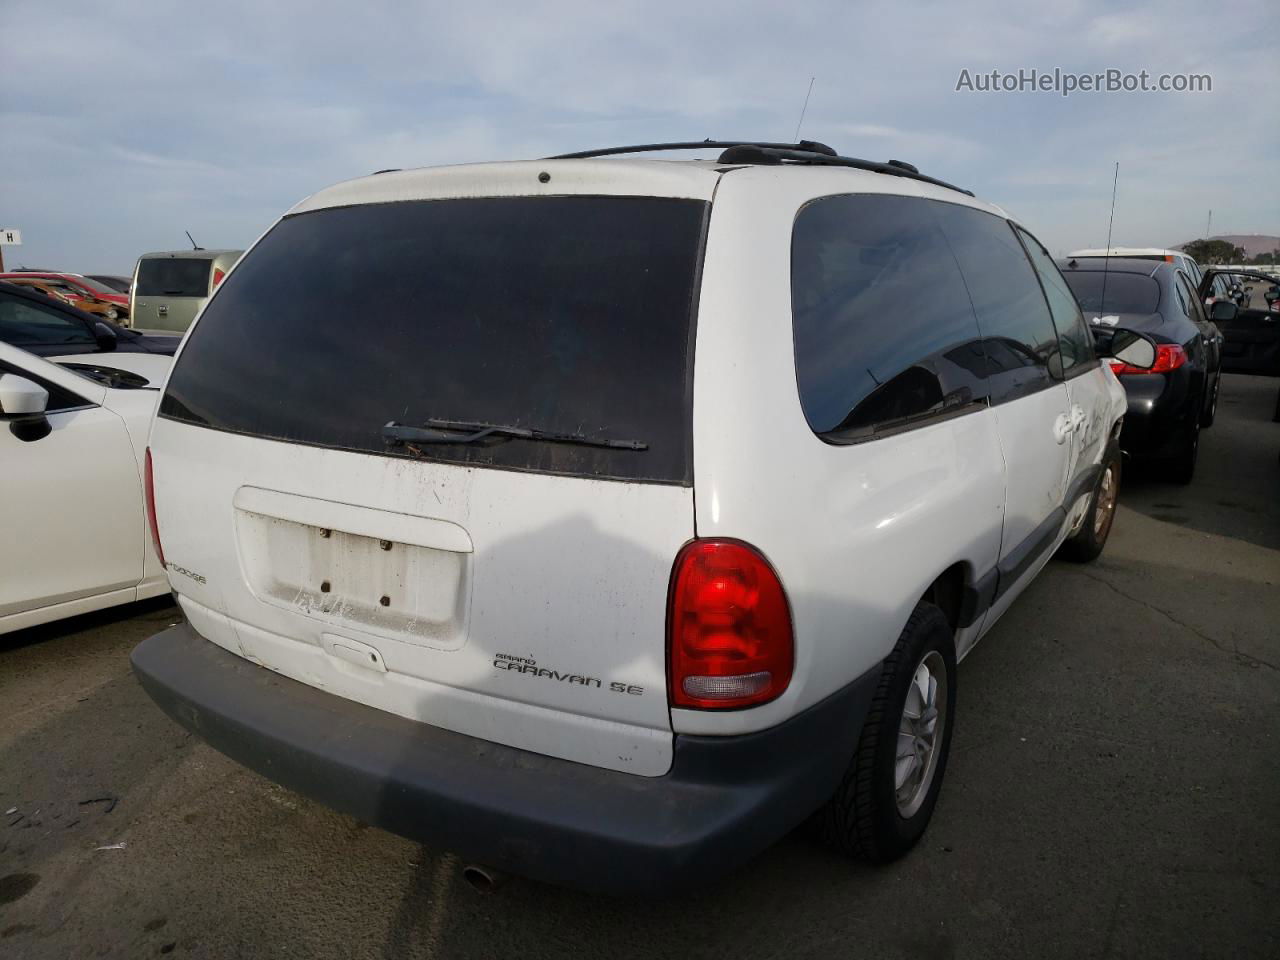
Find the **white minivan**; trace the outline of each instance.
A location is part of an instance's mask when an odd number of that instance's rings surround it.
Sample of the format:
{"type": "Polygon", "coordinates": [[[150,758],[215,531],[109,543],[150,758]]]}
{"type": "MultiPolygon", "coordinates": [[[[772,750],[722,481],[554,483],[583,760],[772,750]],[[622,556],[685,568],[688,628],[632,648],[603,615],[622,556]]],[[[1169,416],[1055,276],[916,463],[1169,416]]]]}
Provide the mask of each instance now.
{"type": "MultiPolygon", "coordinates": [[[[1118,429],[1126,401],[1049,254],[1002,211],[904,165],[860,162],[808,141],[799,145],[715,144],[719,160],[670,161],[593,155],[383,173],[331,187],[294,206],[240,261],[197,320],[178,355],[151,432],[148,465],[155,536],[186,622],[140,644],[132,661],[144,688],[174,719],[243,765],[364,821],[459,853],[465,863],[604,892],[666,891],[715,879],[812,817],[835,848],[881,862],[903,855],[925,831],[943,778],[957,693],[956,665],[1060,547],[1079,560],[1098,555],[1111,526],[1119,479],[1118,429]]],[[[1150,341],[1110,329],[1107,349],[1140,366],[1155,360],[1150,341]]]]}

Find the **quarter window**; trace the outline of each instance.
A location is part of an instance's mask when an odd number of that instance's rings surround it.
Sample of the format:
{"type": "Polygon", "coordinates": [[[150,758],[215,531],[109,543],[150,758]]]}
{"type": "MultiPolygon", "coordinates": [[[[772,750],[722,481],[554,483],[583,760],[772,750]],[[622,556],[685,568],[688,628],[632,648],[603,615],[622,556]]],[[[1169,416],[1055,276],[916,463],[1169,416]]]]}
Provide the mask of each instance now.
{"type": "Polygon", "coordinates": [[[1053,375],[1062,375],[1059,339],[1037,277],[1011,225],[1004,219],[977,209],[956,204],[934,202],[937,219],[962,272],[968,296],[976,316],[989,366],[989,389],[992,403],[1006,402],[1053,385],[1053,375]]]}
{"type": "Polygon", "coordinates": [[[1042,285],[1058,335],[1064,377],[1070,377],[1092,368],[1097,363],[1092,340],[1075,296],[1050,256],[1036,239],[1019,227],[1018,231],[1042,285]]]}
{"type": "Polygon", "coordinates": [[[960,272],[936,221],[930,200],[885,195],[841,195],[815,200],[801,210],[795,221],[792,245],[792,298],[795,357],[799,392],[807,422],[816,433],[832,442],[853,442],[968,408],[985,397],[986,359],[960,272]]]}

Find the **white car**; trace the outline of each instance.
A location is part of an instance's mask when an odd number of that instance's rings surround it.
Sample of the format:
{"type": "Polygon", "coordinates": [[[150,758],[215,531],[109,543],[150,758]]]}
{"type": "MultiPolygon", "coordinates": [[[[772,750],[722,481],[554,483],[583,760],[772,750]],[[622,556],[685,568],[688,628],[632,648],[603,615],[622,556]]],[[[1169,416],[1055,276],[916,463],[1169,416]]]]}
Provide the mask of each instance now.
{"type": "Polygon", "coordinates": [[[1141,259],[1174,263],[1186,274],[1193,287],[1198,286],[1203,278],[1203,273],[1197,261],[1182,251],[1160,248],[1112,247],[1075,250],[1067,255],[1067,259],[1099,259],[1108,258],[1141,259]]]}
{"type": "MultiPolygon", "coordinates": [[[[1061,546],[1079,560],[1097,556],[1111,527],[1120,467],[1116,438],[1126,401],[1048,252],[1001,210],[902,165],[859,162],[813,145],[727,145],[718,162],[585,157],[383,173],[326,189],[294,207],[241,260],[197,320],[176,359],[149,439],[157,538],[187,622],[141,643],[132,656],[141,683],[174,719],[242,763],[367,822],[459,852],[478,883],[494,868],[594,890],[655,892],[712,881],[817,812],[834,847],[881,862],[904,854],[923,834],[942,782],[956,699],[956,665],[1061,546]]],[[[1120,331],[1109,347],[1140,366],[1155,361],[1151,342],[1120,331]]]]}
{"type": "Polygon", "coordinates": [[[0,633],[166,593],[169,585],[147,534],[142,482],[146,435],[171,358],[150,354],[108,353],[43,359],[5,343],[0,345],[0,633]]]}

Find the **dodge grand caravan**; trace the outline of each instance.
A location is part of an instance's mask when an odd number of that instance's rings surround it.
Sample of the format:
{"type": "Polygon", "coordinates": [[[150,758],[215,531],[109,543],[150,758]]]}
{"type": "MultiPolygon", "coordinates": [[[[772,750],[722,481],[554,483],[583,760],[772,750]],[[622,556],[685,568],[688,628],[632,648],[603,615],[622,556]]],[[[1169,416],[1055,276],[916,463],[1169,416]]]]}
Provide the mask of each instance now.
{"type": "MultiPolygon", "coordinates": [[[[1111,528],[1121,468],[1116,439],[1126,401],[1049,254],[1006,213],[902,164],[860,162],[808,141],[799,145],[716,144],[719,160],[670,161],[593,155],[384,173],[330,187],[293,207],[246,255],[210,301],[180,350],[152,429],[146,472],[152,530],[186,621],[140,644],[132,662],[145,689],[172,718],[247,767],[362,820],[454,851],[475,864],[600,891],[663,891],[716,878],[808,820],[839,850],[881,862],[903,855],[923,834],[943,781],[957,698],[956,665],[1059,549],[1082,561],[1099,554],[1111,528]]],[[[1155,360],[1149,340],[1110,330],[1108,349],[1139,365],[1155,360]]]]}

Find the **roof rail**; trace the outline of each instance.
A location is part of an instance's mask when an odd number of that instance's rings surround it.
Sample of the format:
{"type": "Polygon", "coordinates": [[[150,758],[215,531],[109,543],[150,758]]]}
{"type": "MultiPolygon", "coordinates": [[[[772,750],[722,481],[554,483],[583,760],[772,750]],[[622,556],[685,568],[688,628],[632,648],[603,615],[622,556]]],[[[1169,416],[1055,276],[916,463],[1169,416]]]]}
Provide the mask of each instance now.
{"type": "Polygon", "coordinates": [[[743,141],[707,141],[661,143],[605,148],[558,155],[545,159],[578,159],[636,153],[716,148],[723,151],[718,159],[720,163],[771,164],[791,163],[847,167],[916,180],[959,192],[972,197],[972,191],[920,173],[914,165],[898,160],[883,162],[871,161],[839,155],[833,148],[815,141],[802,141],[792,144],[743,141]]]}
{"type": "Polygon", "coordinates": [[[552,156],[544,159],[579,159],[645,152],[658,152],[699,149],[724,149],[733,147],[750,146],[762,148],[783,149],[810,151],[833,157],[837,156],[837,152],[827,145],[813,141],[800,141],[796,143],[764,143],[752,141],[719,141],[708,139],[703,141],[656,143],[595,149],[552,156]]]}

